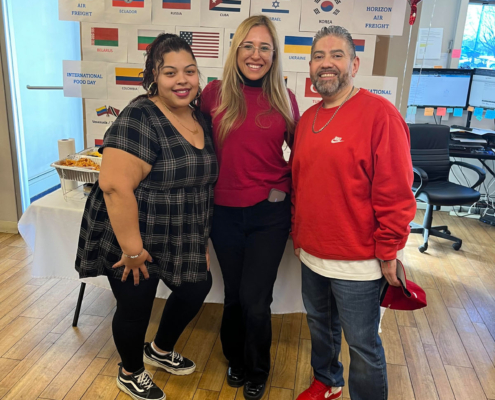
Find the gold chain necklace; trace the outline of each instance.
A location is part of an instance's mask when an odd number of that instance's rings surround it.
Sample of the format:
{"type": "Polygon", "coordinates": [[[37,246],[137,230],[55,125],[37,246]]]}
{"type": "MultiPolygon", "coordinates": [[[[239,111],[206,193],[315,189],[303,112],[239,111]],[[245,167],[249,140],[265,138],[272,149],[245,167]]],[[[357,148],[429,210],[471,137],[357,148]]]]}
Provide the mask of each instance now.
{"type": "MultiPolygon", "coordinates": [[[[353,86],[350,92],[343,102],[340,105],[329,120],[328,121],[321,129],[315,131],[315,125],[318,113],[318,111],[322,108],[323,104],[323,102],[321,103],[316,112],[313,123],[312,128],[313,134],[317,134],[324,130],[334,118],[342,106],[348,101],[351,96],[353,92],[355,87],[353,86]]],[[[361,90],[359,88],[356,94],[361,90]]]]}
{"type": "Polygon", "coordinates": [[[193,130],[192,130],[183,124],[180,120],[175,114],[164,102],[160,100],[161,104],[170,112],[179,123],[182,126],[189,131],[194,135],[198,134],[199,131],[198,130],[196,126],[196,121],[193,116],[193,121],[196,128],[193,130]]]}

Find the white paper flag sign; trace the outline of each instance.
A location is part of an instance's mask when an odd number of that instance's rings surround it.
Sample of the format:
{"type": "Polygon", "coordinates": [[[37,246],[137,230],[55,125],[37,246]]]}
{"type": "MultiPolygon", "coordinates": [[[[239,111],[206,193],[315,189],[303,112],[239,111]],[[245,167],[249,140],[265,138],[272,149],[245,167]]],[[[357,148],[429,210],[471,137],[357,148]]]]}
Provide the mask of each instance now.
{"type": "Polygon", "coordinates": [[[176,34],[187,41],[191,47],[196,58],[199,67],[222,67],[223,58],[224,36],[223,29],[219,28],[193,27],[176,27],[176,34]]]}
{"type": "Polygon", "coordinates": [[[202,89],[204,89],[206,85],[212,81],[217,80],[221,80],[222,78],[223,69],[221,68],[201,68],[200,71],[200,85],[202,89]]]}
{"type": "Polygon", "coordinates": [[[311,47],[315,33],[300,32],[296,32],[289,34],[284,34],[279,32],[279,40],[280,50],[284,71],[305,72],[309,72],[309,62],[311,59],[311,47]]]}
{"type": "Polygon", "coordinates": [[[143,77],[142,72],[144,67],[144,63],[138,64],[115,64],[111,63],[107,65],[108,93],[108,97],[111,98],[131,100],[141,94],[147,93],[142,86],[143,77]]]}
{"type": "Polygon", "coordinates": [[[127,62],[127,26],[102,23],[86,23],[82,22],[82,45],[83,59],[86,61],[98,61],[121,62],[127,62]]]}
{"type": "Polygon", "coordinates": [[[85,101],[85,117],[86,115],[87,142],[88,146],[94,146],[99,144],[97,140],[102,140],[105,132],[112,124],[123,109],[128,105],[129,101],[101,99],[89,99],[85,101]]]}
{"type": "Polygon", "coordinates": [[[284,71],[283,73],[286,86],[289,89],[294,93],[294,96],[296,94],[297,74],[296,72],[284,71]]]}
{"type": "Polygon", "coordinates": [[[146,49],[156,38],[160,33],[171,33],[175,34],[175,26],[160,26],[140,25],[136,25],[129,28],[128,45],[128,63],[144,63],[146,58],[146,49]]]}
{"type": "Polygon", "coordinates": [[[375,0],[371,2],[368,0],[354,0],[355,2],[352,24],[350,31],[356,33],[379,35],[403,35],[405,11],[407,6],[407,2],[402,0],[375,0]]]}
{"type": "Polygon", "coordinates": [[[225,64],[232,42],[232,40],[234,36],[236,30],[234,29],[225,29],[224,32],[224,49],[223,60],[223,64],[225,64]]]}
{"type": "Polygon", "coordinates": [[[249,16],[249,10],[250,4],[249,0],[201,0],[200,23],[201,26],[231,28],[237,28],[241,22],[249,16]]]}
{"type": "Polygon", "coordinates": [[[300,31],[317,31],[323,27],[327,27],[331,25],[338,25],[350,29],[352,19],[354,18],[353,14],[354,0],[302,0],[301,14],[300,31]]]}
{"type": "Polygon", "coordinates": [[[152,0],[152,23],[159,25],[177,25],[200,26],[200,2],[203,0],[152,0]]]}
{"type": "Polygon", "coordinates": [[[144,24],[151,23],[151,0],[105,0],[106,20],[116,23],[135,24],[144,24]]]}
{"type": "Polygon", "coordinates": [[[371,76],[373,70],[375,53],[376,41],[376,35],[366,35],[352,34],[353,39],[356,51],[356,55],[360,58],[360,64],[359,71],[358,75],[362,75],[371,76]]]}
{"type": "Polygon", "coordinates": [[[101,0],[59,0],[59,19],[62,20],[85,21],[102,21],[104,17],[104,2],[101,0]]]}
{"type": "Polygon", "coordinates": [[[315,104],[319,103],[321,100],[321,96],[317,92],[311,82],[310,78],[309,73],[297,73],[296,84],[296,97],[301,115],[309,108],[315,104]]]}
{"type": "Polygon", "coordinates": [[[372,93],[377,94],[389,100],[392,104],[396,104],[398,78],[396,77],[367,76],[358,75],[354,79],[354,85],[357,87],[368,90],[372,93]]]}
{"type": "Polygon", "coordinates": [[[294,27],[298,27],[300,22],[301,0],[251,0],[251,15],[262,14],[266,15],[275,25],[278,32],[294,32],[294,27]]]}
{"type": "Polygon", "coordinates": [[[106,63],[102,62],[82,61],[75,61],[63,60],[63,77],[64,97],[70,97],[93,98],[107,98],[107,88],[106,63]]]}

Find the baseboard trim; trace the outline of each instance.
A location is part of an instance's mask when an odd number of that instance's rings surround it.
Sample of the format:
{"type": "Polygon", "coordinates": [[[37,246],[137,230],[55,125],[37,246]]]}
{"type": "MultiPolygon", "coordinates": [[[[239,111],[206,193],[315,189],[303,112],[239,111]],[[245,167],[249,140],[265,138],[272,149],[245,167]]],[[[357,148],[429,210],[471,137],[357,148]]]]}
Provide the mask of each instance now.
{"type": "Polygon", "coordinates": [[[0,232],[8,233],[12,233],[16,234],[18,233],[17,222],[5,221],[0,221],[0,232]]]}

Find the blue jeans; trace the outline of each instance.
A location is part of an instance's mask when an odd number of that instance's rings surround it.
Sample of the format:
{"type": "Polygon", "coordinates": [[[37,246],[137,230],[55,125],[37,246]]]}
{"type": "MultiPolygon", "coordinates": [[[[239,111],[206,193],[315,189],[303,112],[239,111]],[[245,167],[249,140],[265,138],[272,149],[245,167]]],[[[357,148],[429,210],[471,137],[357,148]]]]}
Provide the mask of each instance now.
{"type": "Polygon", "coordinates": [[[307,311],[307,319],[311,334],[312,345],[311,364],[314,370],[315,378],[327,385],[334,387],[344,386],[343,371],[343,366],[338,360],[341,349],[342,335],[342,328],[350,351],[349,389],[352,400],[386,400],[388,396],[388,387],[385,355],[381,340],[378,334],[378,328],[380,317],[380,309],[379,298],[381,279],[370,281],[353,281],[328,278],[314,272],[302,263],[302,292],[304,304],[307,311]]]}

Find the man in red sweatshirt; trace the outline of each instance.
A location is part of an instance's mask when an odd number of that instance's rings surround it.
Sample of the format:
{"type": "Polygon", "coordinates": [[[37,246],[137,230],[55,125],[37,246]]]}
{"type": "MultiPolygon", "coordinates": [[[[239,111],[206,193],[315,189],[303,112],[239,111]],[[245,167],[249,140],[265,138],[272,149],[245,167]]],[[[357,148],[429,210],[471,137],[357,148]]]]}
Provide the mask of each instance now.
{"type": "Polygon", "coordinates": [[[400,257],[409,233],[409,222],[415,217],[416,205],[411,188],[413,179],[408,128],[397,109],[389,101],[366,90],[354,87],[353,80],[358,71],[360,62],[356,54],[352,37],[346,29],[335,25],[317,32],[312,46],[310,66],[311,81],[323,100],[306,111],[297,126],[291,160],[293,183],[292,201],[293,205],[292,235],[296,254],[302,262],[302,289],[312,341],[312,365],[315,377],[311,387],[299,396],[298,400],[332,400],[340,397],[344,383],[342,365],[339,361],[342,328],[350,349],[349,389],[352,400],[387,400],[388,392],[385,354],[378,332],[380,316],[380,288],[384,278],[393,286],[399,286],[396,274],[396,258],[400,257]]]}

